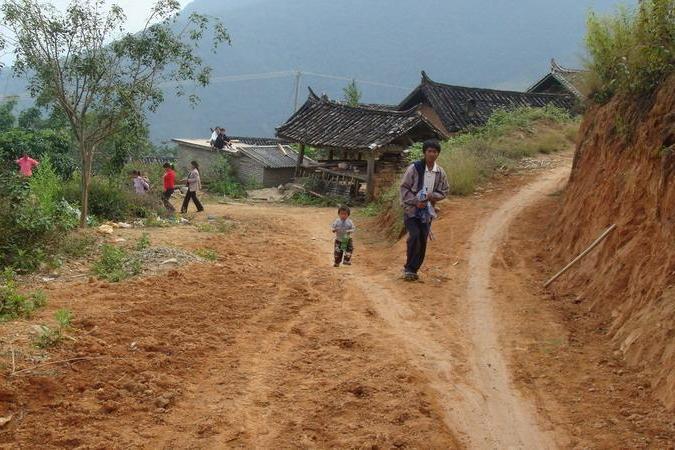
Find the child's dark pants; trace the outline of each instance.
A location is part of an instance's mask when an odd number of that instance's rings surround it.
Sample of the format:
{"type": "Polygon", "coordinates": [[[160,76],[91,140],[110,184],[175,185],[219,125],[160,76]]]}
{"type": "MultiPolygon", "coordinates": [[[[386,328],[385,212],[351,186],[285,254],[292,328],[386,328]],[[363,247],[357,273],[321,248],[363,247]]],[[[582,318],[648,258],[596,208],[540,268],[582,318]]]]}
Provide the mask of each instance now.
{"type": "Polygon", "coordinates": [[[349,238],[344,246],[342,241],[338,239],[335,240],[334,254],[335,264],[339,264],[343,262],[347,264],[350,264],[353,251],[353,242],[351,238],[349,238]]]}

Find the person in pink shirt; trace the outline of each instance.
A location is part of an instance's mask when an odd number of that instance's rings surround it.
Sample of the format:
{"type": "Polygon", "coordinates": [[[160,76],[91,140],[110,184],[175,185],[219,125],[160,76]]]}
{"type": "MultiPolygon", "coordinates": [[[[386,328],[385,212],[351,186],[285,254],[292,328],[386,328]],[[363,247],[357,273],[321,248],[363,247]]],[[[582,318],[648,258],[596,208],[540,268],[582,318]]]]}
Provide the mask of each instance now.
{"type": "Polygon", "coordinates": [[[21,158],[17,159],[16,162],[19,166],[19,170],[23,176],[28,177],[32,176],[32,169],[38,166],[39,162],[31,158],[25,153],[21,158]]]}

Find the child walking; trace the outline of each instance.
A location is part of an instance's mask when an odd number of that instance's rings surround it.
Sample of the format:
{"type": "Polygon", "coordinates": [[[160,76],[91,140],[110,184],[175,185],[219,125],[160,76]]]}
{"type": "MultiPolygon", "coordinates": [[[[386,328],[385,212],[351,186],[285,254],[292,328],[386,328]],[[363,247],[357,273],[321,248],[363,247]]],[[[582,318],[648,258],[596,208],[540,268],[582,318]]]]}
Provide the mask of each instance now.
{"type": "Polygon", "coordinates": [[[355,231],[355,227],[353,223],[349,218],[350,214],[350,208],[346,206],[340,206],[338,210],[338,218],[333,222],[331,227],[336,236],[334,247],[334,267],[339,267],[340,263],[347,265],[351,265],[351,259],[353,251],[353,244],[351,234],[355,231]]]}

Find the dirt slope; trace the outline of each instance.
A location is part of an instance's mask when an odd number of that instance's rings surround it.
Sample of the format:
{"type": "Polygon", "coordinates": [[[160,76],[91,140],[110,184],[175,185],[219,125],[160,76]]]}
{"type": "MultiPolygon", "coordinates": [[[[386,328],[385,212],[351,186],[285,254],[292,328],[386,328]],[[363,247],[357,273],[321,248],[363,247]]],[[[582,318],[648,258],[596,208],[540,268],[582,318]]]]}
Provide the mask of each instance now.
{"type": "Polygon", "coordinates": [[[549,242],[552,251],[541,255],[549,260],[551,267],[561,267],[589,244],[609,225],[617,224],[618,228],[600,248],[554,285],[553,289],[559,296],[585,302],[598,317],[597,326],[606,329],[607,335],[632,366],[639,367],[650,377],[657,396],[668,407],[675,410],[675,75],[653,96],[636,104],[618,98],[604,106],[594,108],[586,114],[579,134],[580,144],[576,152],[573,170],[561,206],[551,216],[551,229],[555,230],[549,242]]]}

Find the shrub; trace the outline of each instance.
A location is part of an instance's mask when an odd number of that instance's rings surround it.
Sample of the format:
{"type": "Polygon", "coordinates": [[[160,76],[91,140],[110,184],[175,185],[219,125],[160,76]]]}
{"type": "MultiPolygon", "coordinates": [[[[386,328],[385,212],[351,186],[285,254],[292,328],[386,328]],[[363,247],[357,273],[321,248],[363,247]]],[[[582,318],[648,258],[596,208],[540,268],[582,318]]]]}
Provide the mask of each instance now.
{"type": "Polygon", "coordinates": [[[69,230],[77,226],[77,213],[61,198],[61,183],[52,165],[49,157],[45,157],[31,178],[27,180],[13,173],[0,174],[0,182],[5,188],[6,201],[0,204],[0,263],[22,270],[34,270],[45,260],[47,247],[54,245],[69,230]]]}
{"type": "Polygon", "coordinates": [[[587,20],[586,46],[588,53],[586,64],[589,71],[589,87],[591,96],[595,101],[602,102],[619,93],[639,95],[651,92],[668,76],[675,71],[675,3],[671,0],[643,0],[637,9],[631,9],[625,6],[620,7],[613,15],[603,16],[591,12],[587,20]]]}
{"type": "Polygon", "coordinates": [[[73,152],[71,143],[68,133],[63,130],[40,130],[36,131],[13,129],[0,134],[0,166],[11,167],[14,172],[18,168],[14,162],[18,158],[25,152],[41,162],[48,156],[56,173],[62,179],[68,179],[73,173],[77,166],[75,161],[72,157],[73,152]]]}
{"type": "Polygon", "coordinates": [[[241,198],[246,197],[246,189],[236,180],[233,168],[232,168],[228,158],[222,155],[212,168],[207,186],[209,191],[218,194],[225,195],[232,198],[241,198]]]}
{"type": "MultiPolygon", "coordinates": [[[[144,218],[157,216],[157,214],[164,211],[157,191],[152,191],[145,195],[137,195],[131,191],[131,182],[128,176],[119,175],[116,179],[98,175],[91,178],[89,197],[89,214],[95,216],[114,221],[121,221],[136,217],[144,218]]],[[[80,175],[76,174],[64,187],[64,196],[69,202],[79,205],[81,188],[80,175]]]]}
{"type": "Polygon", "coordinates": [[[143,233],[142,235],[137,242],[136,246],[136,250],[141,251],[151,246],[149,235],[148,233],[143,233]]]}
{"type": "Polygon", "coordinates": [[[102,278],[112,282],[118,282],[135,275],[139,274],[141,270],[141,262],[136,258],[130,255],[122,248],[107,244],[103,244],[102,253],[100,259],[95,263],[93,268],[95,273],[102,278]]]}
{"type": "Polygon", "coordinates": [[[10,268],[6,268],[0,275],[0,321],[4,321],[24,317],[30,317],[31,313],[36,309],[46,305],[46,297],[43,291],[36,291],[30,294],[26,295],[18,293],[16,287],[15,274],[10,268]]]}
{"type": "Polygon", "coordinates": [[[57,252],[68,257],[84,257],[90,253],[97,240],[95,235],[85,232],[73,232],[67,234],[58,245],[57,252]]]}

